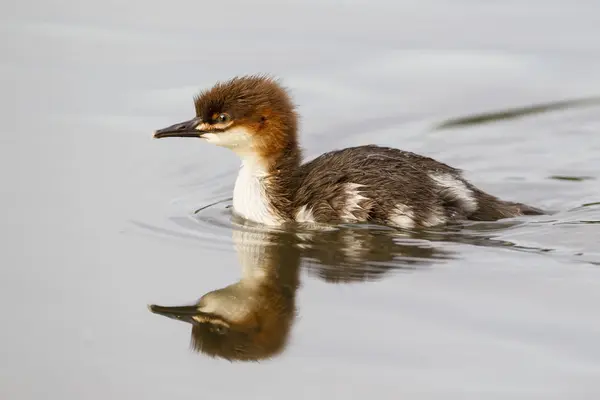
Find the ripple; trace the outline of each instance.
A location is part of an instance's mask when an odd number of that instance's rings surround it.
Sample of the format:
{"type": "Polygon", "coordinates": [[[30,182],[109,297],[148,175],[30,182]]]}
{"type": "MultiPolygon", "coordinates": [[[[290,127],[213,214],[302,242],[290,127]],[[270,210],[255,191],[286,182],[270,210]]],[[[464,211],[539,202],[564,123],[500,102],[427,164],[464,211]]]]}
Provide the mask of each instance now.
{"type": "MultiPolygon", "coordinates": [[[[522,217],[490,222],[467,221],[445,227],[416,231],[407,231],[374,224],[346,224],[332,225],[326,230],[307,229],[299,226],[267,227],[243,219],[233,214],[232,197],[214,196],[198,202],[188,199],[181,200],[178,207],[173,207],[175,214],[164,221],[169,225],[162,227],[136,221],[136,226],[151,234],[176,240],[192,241],[201,248],[207,248],[230,252],[235,251],[232,236],[237,231],[249,231],[267,234],[281,243],[293,243],[301,252],[302,265],[311,276],[333,283],[339,283],[381,279],[390,272],[413,271],[461,257],[469,253],[469,246],[500,249],[502,251],[523,252],[571,260],[577,262],[595,263],[600,262],[600,256],[592,245],[575,248],[563,245],[567,242],[565,227],[574,225],[587,226],[598,231],[600,203],[588,203],[568,211],[536,217],[522,217]],[[189,207],[193,203],[204,203],[200,208],[189,207]]],[[[580,238],[578,243],[586,243],[580,238]]]]}

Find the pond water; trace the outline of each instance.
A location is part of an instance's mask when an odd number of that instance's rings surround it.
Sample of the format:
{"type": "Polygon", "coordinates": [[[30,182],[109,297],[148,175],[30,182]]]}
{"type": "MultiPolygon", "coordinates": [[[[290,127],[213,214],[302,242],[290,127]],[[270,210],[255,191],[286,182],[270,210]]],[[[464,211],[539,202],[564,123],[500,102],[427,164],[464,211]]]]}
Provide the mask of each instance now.
{"type": "Polygon", "coordinates": [[[196,2],[34,0],[1,6],[1,100],[2,224],[0,397],[4,399],[216,398],[330,398],[505,399],[596,399],[600,394],[600,108],[597,103],[560,103],[600,96],[600,9],[595,1],[480,2],[461,0],[319,2],[315,1],[196,2]],[[343,226],[331,232],[267,232],[243,226],[231,216],[230,200],[239,161],[232,152],[192,140],[152,141],[152,131],[193,115],[192,96],[216,81],[257,71],[277,74],[291,90],[302,115],[301,138],[308,159],[331,149],[371,143],[393,146],[427,155],[464,170],[467,178],[482,189],[500,197],[551,210],[553,214],[411,234],[370,226],[343,226]],[[285,271],[272,296],[285,288],[286,311],[274,317],[273,356],[257,363],[213,358],[190,346],[191,325],[150,313],[147,304],[186,305],[211,292],[243,280],[256,269],[267,275],[285,271]],[[505,110],[549,104],[519,118],[505,110]],[[471,117],[490,112],[501,114],[484,119],[471,117]]]}

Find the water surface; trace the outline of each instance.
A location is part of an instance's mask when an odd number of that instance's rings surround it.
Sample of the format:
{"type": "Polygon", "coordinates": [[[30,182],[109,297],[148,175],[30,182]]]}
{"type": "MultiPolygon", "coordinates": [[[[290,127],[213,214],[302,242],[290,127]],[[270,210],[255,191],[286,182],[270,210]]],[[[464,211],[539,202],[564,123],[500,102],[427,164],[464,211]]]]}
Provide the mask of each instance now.
{"type": "Polygon", "coordinates": [[[485,113],[590,98],[600,95],[600,11],[595,1],[505,1],[492,4],[470,1],[283,2],[105,1],[32,1],[2,5],[1,96],[2,226],[0,397],[8,399],[61,398],[67,399],[232,397],[293,398],[362,397],[428,399],[598,398],[600,369],[600,266],[600,110],[597,106],[553,108],[521,117],[439,128],[446,121],[485,113]],[[297,311],[284,352],[268,361],[231,363],[190,350],[190,326],[149,313],[146,304],[191,304],[205,293],[238,281],[243,273],[234,240],[235,227],[227,207],[239,163],[233,153],[189,140],[151,141],[152,130],[192,116],[192,95],[215,81],[254,72],[270,72],[283,78],[295,97],[302,115],[302,141],[308,158],[331,149],[366,143],[390,145],[430,156],[462,169],[474,184],[498,196],[555,211],[553,215],[483,224],[467,224],[460,229],[401,235],[383,229],[346,226],[315,238],[305,237],[299,258],[297,311]],[[200,206],[223,201],[194,214],[200,206]]]}

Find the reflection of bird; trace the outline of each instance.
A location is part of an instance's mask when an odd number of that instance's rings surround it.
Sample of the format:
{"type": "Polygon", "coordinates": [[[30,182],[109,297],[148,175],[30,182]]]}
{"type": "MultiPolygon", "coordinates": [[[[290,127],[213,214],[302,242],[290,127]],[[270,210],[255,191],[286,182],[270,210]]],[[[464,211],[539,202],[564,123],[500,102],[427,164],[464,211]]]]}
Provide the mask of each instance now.
{"type": "Polygon", "coordinates": [[[272,234],[242,230],[234,230],[234,241],[242,269],[243,275],[240,281],[224,288],[212,291],[201,297],[197,304],[190,306],[168,307],[153,305],[149,307],[152,312],[176,319],[192,323],[192,344],[194,349],[211,356],[217,356],[232,360],[258,360],[274,356],[281,352],[285,346],[295,315],[295,297],[299,282],[299,267],[300,257],[297,247],[280,239],[275,241],[272,234]]]}
{"type": "MultiPolygon", "coordinates": [[[[459,229],[428,230],[417,233],[400,232],[391,228],[357,225],[347,225],[325,230],[277,230],[264,227],[234,216],[233,242],[242,270],[242,278],[236,283],[207,293],[194,305],[174,307],[150,305],[151,312],[190,323],[193,349],[207,355],[220,357],[230,360],[251,361],[274,357],[285,349],[296,315],[296,292],[300,286],[299,270],[301,266],[307,269],[308,274],[330,283],[339,284],[370,281],[384,278],[389,271],[416,271],[436,262],[441,262],[455,256],[453,252],[440,246],[436,246],[436,242],[452,241],[476,245],[508,247],[512,243],[495,241],[482,232],[465,234],[459,229]]],[[[487,226],[484,232],[490,232],[494,226],[487,226]]]]}
{"type": "Polygon", "coordinates": [[[463,178],[461,171],[430,158],[392,148],[371,145],[348,148],[327,153],[303,165],[297,137],[297,117],[291,99],[283,88],[274,80],[264,76],[245,76],[218,84],[202,93],[195,99],[196,115],[193,119],[156,131],[154,137],[195,137],[231,149],[241,157],[242,165],[234,187],[233,204],[236,213],[247,219],[267,225],[279,225],[292,221],[308,223],[371,222],[409,229],[436,226],[462,219],[483,220],[494,220],[526,214],[539,214],[543,212],[526,205],[503,201],[478,189],[463,178]]]}
{"type": "Polygon", "coordinates": [[[387,271],[400,268],[412,270],[434,260],[447,258],[449,253],[434,248],[421,241],[407,241],[405,236],[394,230],[379,230],[348,226],[330,230],[284,231],[267,230],[263,227],[236,217],[232,240],[242,268],[242,277],[238,282],[207,293],[194,305],[168,307],[156,305],[148,306],[153,313],[190,323],[192,327],[192,345],[195,350],[211,356],[216,356],[231,360],[258,360],[278,355],[285,348],[296,313],[296,292],[300,285],[299,272],[302,260],[310,273],[330,283],[338,283],[368,281],[382,277],[387,271]],[[397,239],[405,239],[401,244],[397,239]]]}

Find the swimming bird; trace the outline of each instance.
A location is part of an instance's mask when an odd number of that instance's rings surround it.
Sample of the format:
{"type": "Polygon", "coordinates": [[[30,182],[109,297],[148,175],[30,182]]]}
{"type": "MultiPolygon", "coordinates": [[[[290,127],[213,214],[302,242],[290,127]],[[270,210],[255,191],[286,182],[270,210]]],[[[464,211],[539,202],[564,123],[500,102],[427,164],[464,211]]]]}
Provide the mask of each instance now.
{"type": "Polygon", "coordinates": [[[233,208],[235,213],[246,219],[269,226],[279,226],[287,223],[318,224],[355,223],[368,222],[408,229],[435,227],[463,220],[490,221],[524,215],[541,215],[543,211],[525,204],[504,201],[477,188],[463,177],[462,171],[428,157],[394,148],[375,145],[365,145],[331,151],[303,164],[298,138],[298,115],[294,104],[287,90],[278,80],[266,75],[237,76],[203,91],[194,98],[195,118],[155,131],[154,138],[179,137],[199,138],[209,143],[230,149],[241,158],[241,166],[233,190],[233,208]]]}

